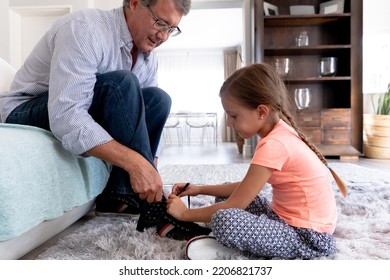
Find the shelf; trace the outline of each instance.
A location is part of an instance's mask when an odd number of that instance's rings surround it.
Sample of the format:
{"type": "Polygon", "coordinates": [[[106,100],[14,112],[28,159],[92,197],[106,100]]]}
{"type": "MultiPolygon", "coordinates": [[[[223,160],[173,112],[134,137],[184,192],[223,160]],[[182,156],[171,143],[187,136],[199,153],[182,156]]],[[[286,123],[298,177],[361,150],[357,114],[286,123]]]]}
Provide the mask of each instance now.
{"type": "Polygon", "coordinates": [[[316,145],[316,146],[324,156],[341,156],[339,155],[346,156],[354,156],[359,157],[357,156],[362,156],[362,153],[355,148],[349,145],[316,145]]]}
{"type": "Polygon", "coordinates": [[[285,82],[292,83],[316,83],[321,82],[340,81],[350,81],[351,79],[351,77],[347,76],[337,76],[333,77],[315,77],[297,78],[288,78],[284,79],[285,82]]]}
{"type": "Polygon", "coordinates": [[[307,15],[293,16],[289,15],[269,16],[264,16],[264,26],[267,27],[302,26],[308,26],[313,25],[311,26],[321,25],[333,22],[340,20],[347,19],[351,17],[351,13],[342,13],[344,14],[318,15],[320,14],[312,15],[307,15]]]}
{"type": "MultiPolygon", "coordinates": [[[[292,65],[289,75],[283,79],[290,97],[294,99],[294,89],[308,87],[314,92],[310,107],[317,110],[342,108],[351,112],[346,118],[351,122],[347,130],[339,131],[346,126],[339,127],[339,123],[332,123],[330,129],[315,131],[313,135],[320,151],[326,156],[355,157],[361,156],[363,148],[362,129],[362,71],[362,48],[361,44],[362,30],[363,0],[345,0],[344,13],[332,14],[289,15],[289,6],[294,5],[305,5],[309,3],[318,7],[327,0],[306,1],[308,0],[272,0],[272,4],[279,8],[279,15],[268,16],[264,15],[263,0],[254,0],[257,14],[255,24],[255,39],[256,45],[255,60],[273,65],[275,57],[291,57],[292,65]],[[337,66],[337,76],[320,77],[320,60],[324,57],[336,57],[338,61],[337,66]],[[296,40],[300,33],[305,31],[309,36],[309,46],[296,46],[296,40]]],[[[327,118],[321,114],[320,120],[327,118]]]]}
{"type": "Polygon", "coordinates": [[[320,55],[325,53],[330,52],[341,50],[347,50],[351,49],[351,45],[319,45],[317,46],[308,46],[296,47],[298,46],[286,47],[272,48],[264,49],[264,54],[268,56],[283,55],[320,55]]]}

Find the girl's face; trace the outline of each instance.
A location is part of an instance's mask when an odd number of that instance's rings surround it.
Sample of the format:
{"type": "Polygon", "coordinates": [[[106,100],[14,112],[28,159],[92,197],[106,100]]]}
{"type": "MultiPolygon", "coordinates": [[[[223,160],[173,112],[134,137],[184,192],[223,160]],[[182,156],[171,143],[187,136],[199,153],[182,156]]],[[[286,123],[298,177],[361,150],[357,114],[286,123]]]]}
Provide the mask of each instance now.
{"type": "Polygon", "coordinates": [[[222,106],[228,117],[227,121],[227,125],[232,128],[242,137],[246,139],[251,137],[256,134],[260,135],[260,131],[263,126],[264,121],[259,107],[255,109],[251,109],[244,106],[232,98],[230,97],[221,97],[222,106]]]}

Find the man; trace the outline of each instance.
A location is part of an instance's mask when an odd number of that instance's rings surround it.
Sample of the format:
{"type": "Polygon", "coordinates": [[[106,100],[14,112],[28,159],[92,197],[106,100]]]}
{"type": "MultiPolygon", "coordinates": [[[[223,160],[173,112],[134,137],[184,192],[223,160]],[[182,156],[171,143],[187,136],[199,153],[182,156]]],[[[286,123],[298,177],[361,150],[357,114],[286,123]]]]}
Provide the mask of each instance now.
{"type": "Polygon", "coordinates": [[[178,239],[187,239],[200,234],[209,234],[209,230],[195,224],[178,222],[166,213],[161,178],[154,164],[154,159],[165,122],[169,114],[171,103],[170,97],[162,90],[157,87],[157,59],[153,50],[167,40],[170,36],[177,35],[181,32],[178,26],[182,16],[189,13],[191,0],[123,0],[123,7],[109,11],[88,9],[68,15],[57,21],[38,43],[16,75],[9,93],[0,98],[0,116],[2,122],[31,125],[50,130],[61,142],[64,148],[79,156],[93,156],[114,164],[105,191],[97,198],[96,210],[97,214],[122,214],[127,215],[140,214],[137,228],[140,232],[145,228],[156,227],[160,235],[178,239]]]}

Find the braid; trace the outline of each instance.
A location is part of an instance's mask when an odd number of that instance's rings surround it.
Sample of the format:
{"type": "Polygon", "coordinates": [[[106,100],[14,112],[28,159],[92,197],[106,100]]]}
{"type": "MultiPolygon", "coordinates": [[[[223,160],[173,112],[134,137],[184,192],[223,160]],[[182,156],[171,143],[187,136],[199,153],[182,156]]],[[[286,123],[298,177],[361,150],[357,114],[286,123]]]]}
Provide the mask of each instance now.
{"type": "Polygon", "coordinates": [[[344,197],[345,197],[347,193],[347,189],[346,185],[343,181],[337,174],[328,164],[327,160],[325,158],[322,154],[312,142],[301,130],[297,124],[294,118],[283,109],[284,108],[279,107],[279,109],[282,115],[282,119],[286,121],[287,119],[287,123],[289,123],[292,128],[296,131],[298,135],[305,144],[311,149],[330,171],[338,186],[343,196],[344,197]]]}
{"type": "Polygon", "coordinates": [[[294,129],[302,140],[317,156],[321,161],[322,162],[326,165],[328,164],[325,158],[316,147],[312,141],[305,135],[297,124],[294,118],[285,111],[286,110],[281,109],[281,112],[283,116],[287,119],[290,124],[294,129]]]}

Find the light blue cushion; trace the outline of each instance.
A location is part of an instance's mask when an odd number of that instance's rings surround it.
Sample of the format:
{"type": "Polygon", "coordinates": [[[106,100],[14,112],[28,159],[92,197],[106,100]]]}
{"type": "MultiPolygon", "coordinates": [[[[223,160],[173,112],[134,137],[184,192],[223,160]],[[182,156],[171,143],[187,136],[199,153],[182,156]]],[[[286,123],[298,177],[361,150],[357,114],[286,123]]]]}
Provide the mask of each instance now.
{"type": "Polygon", "coordinates": [[[45,220],[49,220],[61,216],[65,212],[94,199],[105,187],[108,179],[110,167],[102,161],[94,157],[84,158],[76,157],[62,147],[59,141],[48,131],[38,128],[29,126],[8,124],[0,124],[0,241],[10,239],[20,235],[45,220]]]}

